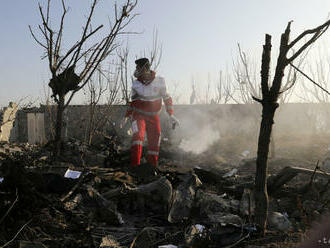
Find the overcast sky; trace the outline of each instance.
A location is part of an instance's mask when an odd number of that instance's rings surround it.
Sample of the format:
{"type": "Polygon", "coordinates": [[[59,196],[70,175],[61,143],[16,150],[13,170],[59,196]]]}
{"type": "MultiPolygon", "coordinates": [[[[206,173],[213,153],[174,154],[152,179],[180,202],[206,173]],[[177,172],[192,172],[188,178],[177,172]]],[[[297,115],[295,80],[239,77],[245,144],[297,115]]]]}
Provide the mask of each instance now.
{"type": "MultiPolygon", "coordinates": [[[[232,63],[232,59],[237,55],[237,43],[240,43],[242,48],[257,59],[261,59],[261,52],[265,33],[271,34],[273,38],[273,50],[277,49],[278,42],[280,35],[284,30],[288,21],[293,20],[292,29],[292,37],[306,29],[315,27],[325,21],[330,11],[330,0],[279,0],[275,1],[263,0],[172,0],[139,0],[135,13],[139,14],[126,31],[136,31],[142,34],[129,35],[128,42],[132,56],[131,61],[143,51],[151,48],[153,30],[157,28],[163,52],[161,64],[157,73],[165,77],[168,85],[179,83],[183,89],[190,89],[190,84],[193,77],[197,84],[205,84],[207,76],[216,81],[219,71],[232,63]]],[[[0,105],[4,106],[10,101],[29,96],[35,99],[44,99],[44,89],[50,79],[46,60],[41,60],[43,53],[42,49],[36,44],[29,33],[28,24],[36,29],[40,19],[38,12],[36,0],[2,0],[0,11],[0,105]]],[[[67,0],[67,4],[70,8],[66,21],[64,43],[70,46],[79,35],[91,1],[87,0],[67,0]]],[[[100,0],[93,26],[106,22],[113,14],[113,1],[107,0],[100,0]]],[[[54,4],[53,14],[54,18],[52,22],[55,25],[61,9],[57,7],[59,0],[52,0],[54,4]]],[[[78,96],[74,102],[83,102],[82,98],[78,96]]],[[[46,0],[41,0],[41,4],[45,4],[46,0]]],[[[123,41],[128,37],[122,36],[123,41]]],[[[124,1],[117,1],[119,4],[124,1]]],[[[191,94],[186,90],[187,95],[191,94]]],[[[329,31],[326,36],[330,35],[329,31]]]]}

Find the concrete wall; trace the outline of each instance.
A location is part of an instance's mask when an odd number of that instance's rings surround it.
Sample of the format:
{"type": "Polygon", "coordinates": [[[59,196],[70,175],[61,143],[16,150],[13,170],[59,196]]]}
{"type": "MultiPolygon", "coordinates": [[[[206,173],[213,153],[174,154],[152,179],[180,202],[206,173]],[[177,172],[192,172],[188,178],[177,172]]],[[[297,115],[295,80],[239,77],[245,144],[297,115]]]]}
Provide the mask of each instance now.
{"type": "Polygon", "coordinates": [[[44,113],[27,113],[28,133],[28,143],[33,144],[44,144],[46,141],[45,133],[44,118],[44,113]]]}
{"type": "MultiPolygon", "coordinates": [[[[175,105],[175,114],[181,122],[181,126],[176,130],[172,131],[168,121],[167,115],[164,110],[160,114],[162,129],[162,133],[163,137],[173,137],[179,140],[183,138],[192,142],[199,139],[210,138],[218,138],[222,136],[245,136],[255,142],[258,135],[261,117],[261,106],[258,104],[247,104],[245,105],[233,104],[215,105],[175,105]]],[[[277,111],[275,117],[274,133],[278,136],[285,135],[303,135],[326,134],[330,134],[330,104],[282,104],[277,111]]],[[[17,112],[16,121],[16,129],[17,136],[13,140],[20,142],[28,142],[29,136],[28,123],[28,113],[44,113],[44,133],[40,136],[42,140],[50,140],[53,136],[54,129],[52,123],[54,123],[56,110],[55,106],[49,107],[43,106],[36,109],[31,109],[21,110],[17,112]]],[[[75,105],[67,107],[64,117],[63,137],[83,140],[87,140],[89,125],[89,106],[79,105],[75,105]]],[[[96,107],[95,114],[95,124],[98,133],[103,133],[110,135],[116,131],[121,137],[127,137],[128,125],[123,129],[119,128],[119,122],[125,116],[126,107],[121,105],[111,106],[106,106],[102,105],[96,107]]],[[[100,140],[101,135],[95,135],[94,141],[100,140]]]]}
{"type": "Polygon", "coordinates": [[[9,106],[4,109],[2,113],[2,120],[0,124],[0,141],[7,141],[15,140],[17,137],[16,129],[14,127],[14,123],[16,118],[16,114],[18,110],[18,105],[14,103],[10,103],[9,106]]]}
{"type": "MultiPolygon", "coordinates": [[[[36,143],[40,143],[38,139],[33,138],[31,141],[32,137],[42,136],[47,136],[44,134],[47,130],[49,123],[45,124],[43,128],[39,128],[40,125],[36,124],[37,126],[36,128],[35,125],[35,120],[32,121],[31,119],[39,119],[39,123],[45,121],[43,116],[42,117],[36,114],[39,113],[43,115],[44,115],[44,108],[30,108],[26,109],[21,109],[17,111],[15,122],[15,128],[17,135],[12,141],[14,142],[25,143],[32,142],[33,144],[36,143]],[[30,120],[30,126],[29,123],[29,118],[30,120]],[[34,116],[36,118],[31,118],[34,116]],[[29,137],[30,135],[30,139],[29,141],[29,137]],[[30,118],[27,117],[30,116],[30,118]],[[30,128],[30,133],[29,131],[30,128]]],[[[45,143],[47,139],[46,137],[45,137],[43,139],[45,143]]]]}

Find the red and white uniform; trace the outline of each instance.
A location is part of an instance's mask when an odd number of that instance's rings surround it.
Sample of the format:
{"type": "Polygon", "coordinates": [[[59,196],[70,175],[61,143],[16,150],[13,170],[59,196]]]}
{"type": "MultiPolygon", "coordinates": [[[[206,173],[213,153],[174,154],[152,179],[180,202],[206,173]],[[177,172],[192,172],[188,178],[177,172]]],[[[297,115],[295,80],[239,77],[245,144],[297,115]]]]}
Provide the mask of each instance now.
{"type": "Polygon", "coordinates": [[[134,167],[140,165],[140,161],[142,153],[142,147],[144,139],[145,131],[147,131],[148,147],[148,154],[147,159],[150,164],[156,166],[157,164],[159,154],[160,138],[161,131],[159,115],[162,105],[162,99],[164,102],[169,115],[173,115],[173,109],[172,98],[167,94],[165,80],[161,77],[156,77],[149,83],[144,83],[138,80],[133,81],[132,86],[132,100],[126,114],[127,117],[132,115],[132,130],[133,134],[131,150],[131,166],[134,167]]]}

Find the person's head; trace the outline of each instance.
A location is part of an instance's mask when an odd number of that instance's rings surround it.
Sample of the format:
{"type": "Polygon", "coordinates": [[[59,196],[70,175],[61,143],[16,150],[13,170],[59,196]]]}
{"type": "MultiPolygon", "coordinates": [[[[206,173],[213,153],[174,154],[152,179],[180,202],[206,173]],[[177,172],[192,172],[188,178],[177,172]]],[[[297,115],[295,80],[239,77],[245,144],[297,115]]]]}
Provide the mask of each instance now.
{"type": "Polygon", "coordinates": [[[150,72],[150,64],[149,59],[145,58],[141,58],[136,60],[135,59],[136,69],[134,73],[134,76],[138,78],[139,77],[143,76],[145,74],[150,72]]]}

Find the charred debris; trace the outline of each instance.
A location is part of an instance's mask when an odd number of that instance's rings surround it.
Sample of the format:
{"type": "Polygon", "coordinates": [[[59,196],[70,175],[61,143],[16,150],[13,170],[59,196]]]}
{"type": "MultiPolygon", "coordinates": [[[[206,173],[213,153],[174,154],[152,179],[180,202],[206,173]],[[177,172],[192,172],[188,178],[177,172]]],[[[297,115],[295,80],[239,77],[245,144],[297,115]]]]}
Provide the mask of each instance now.
{"type": "Polygon", "coordinates": [[[154,247],[293,247],[304,239],[305,232],[310,229],[313,222],[329,211],[330,193],[328,189],[330,175],[326,171],[327,160],[317,165],[295,159],[270,159],[268,189],[270,200],[266,235],[261,238],[254,220],[255,213],[254,190],[255,158],[247,156],[246,152],[237,157],[237,163],[231,162],[211,156],[213,147],[199,155],[188,153],[163,141],[158,169],[143,163],[138,169],[133,170],[129,168],[130,155],[129,150],[113,137],[97,147],[89,146],[76,140],[67,141],[63,146],[65,151],[59,160],[52,157],[52,144],[41,146],[25,144],[13,144],[2,142],[0,148],[0,240],[3,247],[154,247]]]}

